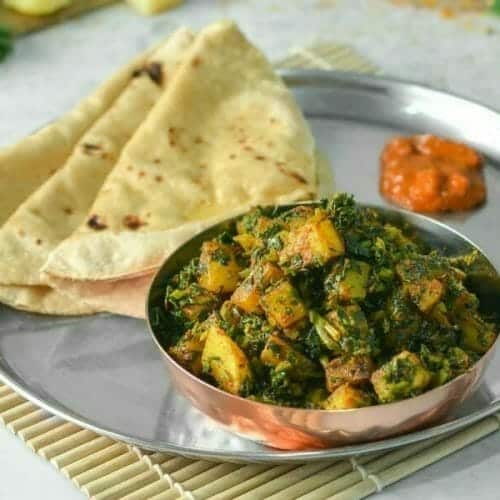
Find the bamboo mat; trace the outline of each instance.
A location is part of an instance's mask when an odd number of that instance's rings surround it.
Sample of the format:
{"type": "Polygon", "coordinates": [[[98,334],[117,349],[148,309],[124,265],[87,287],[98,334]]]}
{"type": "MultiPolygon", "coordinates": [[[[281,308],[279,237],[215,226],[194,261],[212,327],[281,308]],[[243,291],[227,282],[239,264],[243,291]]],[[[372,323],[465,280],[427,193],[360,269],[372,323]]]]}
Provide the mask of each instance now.
{"type": "MultiPolygon", "coordinates": [[[[299,499],[304,500],[351,500],[365,498],[500,429],[500,414],[495,415],[454,434],[400,448],[394,451],[363,456],[356,458],[297,465],[233,464],[194,460],[163,453],[149,453],[102,436],[56,417],[28,402],[8,387],[0,383],[0,422],[21,439],[33,451],[48,461],[90,498],[97,500],[173,500],[181,498],[203,500],[258,500],[262,499],[281,500],[299,499]]],[[[282,68],[316,68],[373,73],[379,72],[376,67],[348,47],[329,44],[320,44],[309,48],[294,49],[287,58],[275,66],[282,68]]]]}

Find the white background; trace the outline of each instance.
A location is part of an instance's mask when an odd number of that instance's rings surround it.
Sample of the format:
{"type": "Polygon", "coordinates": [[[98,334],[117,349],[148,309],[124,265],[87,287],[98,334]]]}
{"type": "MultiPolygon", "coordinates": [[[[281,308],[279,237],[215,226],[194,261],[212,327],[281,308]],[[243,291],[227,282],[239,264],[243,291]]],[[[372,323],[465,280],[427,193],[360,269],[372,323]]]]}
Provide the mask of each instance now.
{"type": "MultiPolygon", "coordinates": [[[[465,17],[446,21],[433,13],[391,8],[385,2],[377,0],[187,0],[183,7],[155,18],[141,18],[122,6],[107,9],[18,40],[14,55],[0,65],[0,145],[9,144],[66,111],[114,69],[141,49],[184,24],[197,28],[224,17],[235,19],[251,39],[273,59],[282,58],[290,47],[321,41],[335,41],[352,45],[389,75],[423,82],[468,96],[500,110],[500,20],[486,17],[465,17]]],[[[499,499],[500,434],[497,433],[385,490],[379,497],[383,499],[421,499],[470,498],[499,499]]],[[[84,498],[75,487],[44,461],[30,452],[22,442],[0,426],[0,500],[36,499],[65,500],[84,498]]]]}

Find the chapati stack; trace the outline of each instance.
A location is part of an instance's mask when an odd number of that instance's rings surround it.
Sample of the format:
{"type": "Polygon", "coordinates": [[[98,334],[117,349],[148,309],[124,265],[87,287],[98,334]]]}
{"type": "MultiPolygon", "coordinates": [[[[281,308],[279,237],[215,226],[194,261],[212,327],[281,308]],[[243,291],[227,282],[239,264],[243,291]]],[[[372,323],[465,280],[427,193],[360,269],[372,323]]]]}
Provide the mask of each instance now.
{"type": "Polygon", "coordinates": [[[67,115],[18,144],[0,152],[0,224],[0,301],[16,308],[47,314],[82,314],[105,311],[143,317],[145,293],[156,269],[180,243],[214,222],[243,211],[251,206],[312,198],[317,192],[314,142],[307,124],[289,91],[262,54],[250,44],[232,22],[220,22],[194,34],[184,27],[117,73],[67,115]]]}

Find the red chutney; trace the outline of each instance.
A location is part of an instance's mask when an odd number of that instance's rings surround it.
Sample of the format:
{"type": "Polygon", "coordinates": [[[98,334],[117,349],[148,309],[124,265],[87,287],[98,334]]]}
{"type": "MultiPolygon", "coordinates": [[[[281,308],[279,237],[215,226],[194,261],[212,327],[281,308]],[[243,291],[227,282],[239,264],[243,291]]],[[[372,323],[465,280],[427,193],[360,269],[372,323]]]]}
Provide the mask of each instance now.
{"type": "Polygon", "coordinates": [[[483,161],[481,156],[466,145],[430,135],[415,135],[417,136],[395,138],[386,145],[381,156],[381,167],[380,190],[387,199],[400,206],[416,212],[427,212],[464,211],[483,203],[486,197],[486,188],[483,173],[483,161]]]}

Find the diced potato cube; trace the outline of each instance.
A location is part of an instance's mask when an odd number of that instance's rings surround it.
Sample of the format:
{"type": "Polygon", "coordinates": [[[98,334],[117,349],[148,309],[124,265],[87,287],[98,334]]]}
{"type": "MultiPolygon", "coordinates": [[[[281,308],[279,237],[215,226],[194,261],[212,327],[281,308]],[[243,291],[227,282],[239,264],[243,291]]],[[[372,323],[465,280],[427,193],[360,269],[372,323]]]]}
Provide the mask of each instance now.
{"type": "Polygon", "coordinates": [[[254,236],[248,233],[237,235],[232,238],[240,245],[247,254],[251,252],[255,248],[260,244],[260,240],[254,236]]]}
{"type": "Polygon", "coordinates": [[[238,306],[239,308],[248,313],[261,313],[262,309],[260,305],[260,301],[261,295],[259,291],[251,278],[243,281],[233,293],[231,297],[231,302],[238,306]]]}
{"type": "Polygon", "coordinates": [[[284,275],[282,270],[276,265],[270,262],[266,262],[261,265],[257,266],[255,270],[254,279],[257,285],[263,290],[267,288],[267,287],[283,278],[284,275]]]}
{"type": "Polygon", "coordinates": [[[149,15],[157,13],[174,7],[178,5],[184,1],[182,0],[127,0],[127,2],[139,12],[144,15],[149,15]]]}
{"type": "Polygon", "coordinates": [[[286,371],[292,374],[294,378],[301,380],[311,377],[317,376],[319,372],[317,368],[313,362],[303,354],[298,351],[288,342],[275,334],[269,336],[264,348],[261,353],[260,358],[263,364],[268,366],[286,368],[286,371]]]}
{"type": "Polygon", "coordinates": [[[343,276],[338,285],[338,294],[341,301],[346,302],[360,300],[364,300],[366,296],[371,267],[370,265],[362,261],[346,259],[344,266],[343,276]]]}
{"type": "Polygon", "coordinates": [[[23,14],[38,16],[51,14],[69,5],[72,0],[4,0],[4,5],[23,14]]]}
{"type": "Polygon", "coordinates": [[[419,282],[406,284],[405,288],[409,294],[412,300],[422,312],[427,313],[439,302],[440,302],[445,292],[445,288],[442,282],[437,279],[432,279],[430,280],[423,280],[419,282]]]}
{"type": "Polygon", "coordinates": [[[462,343],[465,348],[477,353],[482,354],[489,350],[495,341],[497,336],[491,324],[489,324],[482,320],[479,316],[468,314],[462,316],[458,323],[462,331],[462,343]]]}
{"type": "Polygon", "coordinates": [[[198,280],[200,285],[204,288],[215,293],[226,293],[233,292],[236,288],[240,279],[239,274],[241,268],[237,262],[234,249],[229,245],[220,243],[216,241],[208,241],[203,243],[200,258],[200,275],[198,280]]]}
{"type": "Polygon", "coordinates": [[[312,265],[317,266],[324,265],[332,259],[345,253],[344,241],[335,228],[325,212],[321,211],[317,211],[313,217],[309,218],[305,224],[288,233],[285,245],[280,254],[280,264],[292,271],[303,269],[312,265]]]}
{"type": "Polygon", "coordinates": [[[201,360],[204,373],[211,375],[222,389],[233,394],[240,394],[251,379],[251,374],[249,364],[245,354],[223,329],[213,322],[209,328],[204,347],[201,360]]]}
{"type": "Polygon", "coordinates": [[[329,362],[325,369],[326,383],[328,389],[331,393],[338,388],[341,384],[348,383],[354,385],[358,385],[369,381],[370,377],[374,370],[375,366],[371,358],[367,356],[360,355],[351,357],[347,360],[340,358],[335,358],[329,362]]]}
{"type": "Polygon", "coordinates": [[[175,345],[169,348],[168,352],[177,362],[197,376],[201,375],[202,371],[202,362],[201,358],[205,343],[206,333],[206,322],[190,330],[188,330],[178,341],[175,345]]]}
{"type": "Polygon", "coordinates": [[[300,205],[295,207],[284,214],[283,213],[283,217],[286,221],[288,229],[292,231],[299,228],[305,224],[308,219],[314,215],[314,208],[311,206],[304,205],[300,205]]]}
{"type": "Polygon", "coordinates": [[[261,300],[261,304],[270,323],[278,326],[282,328],[288,328],[303,319],[307,317],[307,311],[297,292],[288,280],[282,280],[270,288],[261,300]]]}
{"type": "Polygon", "coordinates": [[[419,357],[415,354],[408,351],[402,351],[374,372],[371,377],[371,381],[375,391],[379,399],[382,403],[388,403],[394,401],[403,399],[417,395],[424,391],[432,381],[432,373],[424,367],[419,357]]]}
{"type": "Polygon", "coordinates": [[[322,404],[323,409],[332,410],[352,409],[364,407],[372,405],[373,403],[372,399],[368,393],[358,388],[346,383],[339,386],[322,404]]]}

